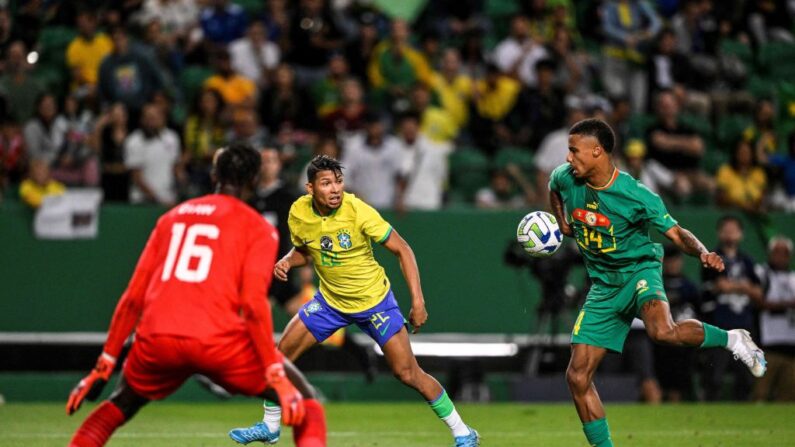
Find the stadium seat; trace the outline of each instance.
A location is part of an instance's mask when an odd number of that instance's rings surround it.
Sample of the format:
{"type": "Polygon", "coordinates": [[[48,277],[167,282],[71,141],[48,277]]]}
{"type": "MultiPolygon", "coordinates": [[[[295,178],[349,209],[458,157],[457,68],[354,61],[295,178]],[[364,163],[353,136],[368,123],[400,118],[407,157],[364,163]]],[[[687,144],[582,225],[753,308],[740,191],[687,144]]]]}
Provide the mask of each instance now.
{"type": "Polygon", "coordinates": [[[534,160],[533,155],[527,148],[517,147],[504,147],[497,152],[494,159],[494,166],[497,168],[504,168],[509,164],[514,164],[520,167],[524,173],[531,174],[534,170],[534,160]]]}
{"type": "Polygon", "coordinates": [[[704,154],[704,156],[701,161],[701,167],[707,172],[714,175],[722,165],[729,160],[729,150],[723,150],[713,147],[708,147],[704,154]]]}
{"type": "Polygon", "coordinates": [[[449,160],[451,192],[451,196],[462,199],[467,202],[471,202],[476,192],[481,188],[488,185],[490,176],[489,177],[490,166],[489,161],[481,152],[474,148],[460,148],[450,155],[449,160]]]}
{"type": "Polygon", "coordinates": [[[70,27],[60,26],[49,26],[43,28],[40,34],[38,43],[40,56],[38,65],[43,66],[61,68],[65,67],[66,57],[66,50],[70,42],[75,38],[77,34],[76,30],[70,27]]]}
{"type": "Polygon", "coordinates": [[[185,104],[192,105],[195,97],[201,89],[206,79],[210,77],[213,73],[211,69],[204,66],[192,65],[185,68],[180,75],[180,84],[184,93],[185,104]]]}
{"type": "Polygon", "coordinates": [[[680,116],[680,122],[687,125],[691,129],[695,131],[705,140],[711,140],[713,137],[713,131],[712,126],[709,120],[698,114],[686,113],[682,113],[680,116]]]}
{"type": "Polygon", "coordinates": [[[741,60],[748,70],[753,69],[753,54],[750,46],[737,40],[723,39],[720,44],[719,50],[722,54],[734,56],[741,60]]]}
{"type": "Polygon", "coordinates": [[[633,114],[629,119],[629,125],[628,136],[631,138],[644,138],[647,129],[656,122],[656,118],[654,115],[646,114],[633,114]]]}
{"type": "Polygon", "coordinates": [[[264,2],[260,0],[237,0],[234,2],[242,7],[245,11],[247,16],[252,20],[260,16],[264,9],[264,2]]]}
{"type": "Polygon", "coordinates": [[[760,47],[758,60],[760,69],[772,79],[777,80],[791,80],[795,75],[795,44],[780,42],[771,42],[760,47]]]}
{"type": "Polygon", "coordinates": [[[717,143],[722,151],[727,153],[731,151],[734,143],[742,134],[745,129],[750,125],[752,121],[750,117],[746,115],[727,115],[720,118],[718,122],[715,134],[717,143]]]}
{"type": "Polygon", "coordinates": [[[504,18],[516,13],[519,12],[519,3],[513,0],[491,0],[486,2],[485,1],[484,11],[487,16],[493,19],[496,18],[504,18]]]}
{"type": "Polygon", "coordinates": [[[776,88],[775,82],[769,79],[756,75],[752,75],[748,80],[746,88],[754,98],[767,98],[771,97],[775,94],[776,88]]]}
{"type": "Polygon", "coordinates": [[[790,121],[795,120],[795,81],[791,82],[781,81],[777,86],[776,91],[780,109],[778,114],[779,118],[785,121],[789,120],[790,121]]]}

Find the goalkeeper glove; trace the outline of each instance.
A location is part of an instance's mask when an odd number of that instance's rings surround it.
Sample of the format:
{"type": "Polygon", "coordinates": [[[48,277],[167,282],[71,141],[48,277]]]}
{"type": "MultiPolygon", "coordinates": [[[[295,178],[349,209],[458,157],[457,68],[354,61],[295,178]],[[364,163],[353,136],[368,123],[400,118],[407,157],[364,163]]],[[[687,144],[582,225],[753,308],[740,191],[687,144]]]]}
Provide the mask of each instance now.
{"type": "Polygon", "coordinates": [[[75,386],[71,392],[66,407],[66,411],[69,416],[78,410],[86,398],[93,402],[101,394],[102,390],[109,379],[115,367],[116,358],[104,352],[98,358],[95,368],[75,386]]]}
{"type": "Polygon", "coordinates": [[[302,422],[305,412],[303,397],[290,381],[286,374],[282,363],[273,363],[266,370],[266,378],[269,387],[274,389],[278,395],[282,411],[282,420],[285,425],[298,425],[302,422]]]}

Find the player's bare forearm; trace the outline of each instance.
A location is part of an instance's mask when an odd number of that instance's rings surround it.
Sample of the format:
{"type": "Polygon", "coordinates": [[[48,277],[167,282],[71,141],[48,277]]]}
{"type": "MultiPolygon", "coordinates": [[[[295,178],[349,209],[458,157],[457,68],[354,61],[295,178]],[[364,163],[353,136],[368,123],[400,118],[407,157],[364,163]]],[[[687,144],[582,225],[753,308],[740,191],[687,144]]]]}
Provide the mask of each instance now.
{"type": "Polygon", "coordinates": [[[426,323],[428,316],[425,306],[425,302],[421,286],[419,271],[414,253],[406,241],[393,229],[388,239],[383,245],[394,254],[398,257],[403,275],[409,287],[412,303],[408,319],[413,328],[412,332],[417,333],[419,329],[426,323]]]}
{"type": "Polygon", "coordinates": [[[549,190],[549,200],[551,209],[557,220],[562,234],[566,236],[573,237],[573,232],[565,217],[565,213],[562,199],[557,191],[549,190]]]}
{"type": "Polygon", "coordinates": [[[681,250],[685,253],[700,259],[703,267],[712,269],[718,271],[724,271],[724,263],[720,256],[713,252],[709,252],[702,242],[690,231],[678,225],[675,225],[664,233],[666,237],[670,240],[681,250]]]}
{"type": "Polygon", "coordinates": [[[424,305],[424,299],[421,286],[419,271],[415,256],[413,251],[406,241],[393,229],[392,233],[383,245],[397,257],[404,277],[408,285],[412,300],[412,306],[419,305],[424,305]]]}
{"type": "Polygon", "coordinates": [[[290,267],[301,267],[306,265],[309,260],[309,256],[301,251],[301,250],[294,247],[281,259],[286,261],[290,263],[290,267]]]}
{"type": "Polygon", "coordinates": [[[301,248],[294,247],[281,259],[275,263],[273,271],[275,277],[281,281],[288,281],[288,272],[295,267],[301,267],[307,264],[310,258],[308,254],[304,253],[301,248]]]}

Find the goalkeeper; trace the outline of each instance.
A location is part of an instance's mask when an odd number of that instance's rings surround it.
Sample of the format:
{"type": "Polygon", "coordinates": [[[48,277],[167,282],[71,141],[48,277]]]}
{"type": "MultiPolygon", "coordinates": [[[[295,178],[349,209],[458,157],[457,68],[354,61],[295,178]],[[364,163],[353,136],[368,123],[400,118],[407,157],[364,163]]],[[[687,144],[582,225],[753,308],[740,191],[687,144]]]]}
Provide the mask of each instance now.
{"type": "Polygon", "coordinates": [[[77,411],[85,398],[95,397],[110,377],[124,342],[134,330],[136,335],[115,392],[89,415],[74,435],[69,447],[99,447],[104,445],[116,429],[134,416],[139,409],[151,400],[163,399],[175,391],[192,374],[202,374],[231,392],[274,399],[274,390],[283,410],[283,422],[293,426],[296,445],[302,447],[322,447],[326,445],[325,417],[321,405],[312,398],[312,390],[295,367],[278,352],[274,343],[270,308],[267,297],[278,245],[278,235],[275,229],[244,202],[253,189],[260,166],[260,155],[248,145],[240,144],[217,151],[212,168],[218,194],[200,197],[179,205],[160,218],[147,243],[127,288],[116,307],[103,351],[94,369],[72,391],[65,410],[70,415],[77,411]]]}

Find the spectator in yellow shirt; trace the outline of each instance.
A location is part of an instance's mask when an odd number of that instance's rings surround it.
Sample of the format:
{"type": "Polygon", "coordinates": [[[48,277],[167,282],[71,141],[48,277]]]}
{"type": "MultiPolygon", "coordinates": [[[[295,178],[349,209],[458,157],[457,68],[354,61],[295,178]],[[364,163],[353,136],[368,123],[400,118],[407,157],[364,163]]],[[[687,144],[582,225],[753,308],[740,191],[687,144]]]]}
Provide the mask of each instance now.
{"type": "Polygon", "coordinates": [[[92,93],[97,83],[99,67],[102,61],[113,49],[113,44],[111,39],[103,33],[97,33],[97,18],[94,12],[89,10],[82,10],[77,15],[76,21],[79,34],[72,41],[67,48],[66,55],[66,62],[71,71],[72,81],[71,90],[85,89],[85,93],[92,93]]]}
{"type": "Polygon", "coordinates": [[[397,19],[392,22],[390,37],[379,43],[374,49],[369,62],[367,72],[370,83],[376,92],[390,100],[405,97],[413,85],[418,82],[427,84],[430,82],[431,70],[427,60],[419,51],[411,47],[408,41],[410,32],[408,23],[401,19],[397,19]]]}
{"type": "Polygon", "coordinates": [[[51,178],[49,166],[46,161],[41,159],[33,159],[30,164],[28,178],[21,183],[19,192],[21,198],[25,204],[35,209],[40,207],[46,197],[60,195],[65,192],[65,185],[51,178]]]}
{"type": "Polygon", "coordinates": [[[478,80],[473,89],[473,96],[475,104],[475,109],[480,117],[493,121],[498,121],[503,119],[511,110],[515,104],[517,98],[521,88],[520,83],[511,77],[501,74],[496,66],[490,64],[487,68],[487,72],[485,78],[478,80]]]}
{"type": "Polygon", "coordinates": [[[420,121],[420,131],[434,143],[447,143],[451,142],[458,136],[459,128],[452,116],[446,109],[431,105],[431,93],[427,86],[420,84],[416,84],[413,88],[411,94],[411,99],[412,109],[419,115],[420,121]]]}
{"type": "Polygon", "coordinates": [[[253,107],[256,103],[257,88],[255,83],[251,80],[234,72],[232,68],[230,56],[227,50],[222,49],[217,52],[215,57],[216,69],[216,73],[206,80],[203,87],[206,89],[212,89],[218,91],[221,95],[225,103],[231,106],[253,107]]]}
{"type": "Polygon", "coordinates": [[[459,51],[455,48],[448,48],[443,52],[441,62],[441,71],[432,73],[430,86],[438,97],[442,108],[448,112],[456,125],[460,127],[465,125],[468,119],[468,110],[472,92],[472,79],[461,72],[461,60],[459,51]]]}
{"type": "Polygon", "coordinates": [[[717,173],[716,178],[718,193],[717,198],[719,205],[737,208],[753,213],[761,212],[764,195],[767,184],[767,178],[764,170],[757,162],[755,153],[750,143],[741,138],[737,143],[730,162],[721,166],[717,173]]]}
{"type": "Polygon", "coordinates": [[[474,105],[469,127],[476,144],[490,153],[496,151],[500,145],[511,140],[511,132],[506,124],[505,119],[514,107],[522,85],[515,79],[501,73],[496,65],[488,64],[486,68],[486,76],[474,83],[472,91],[474,105]]]}

